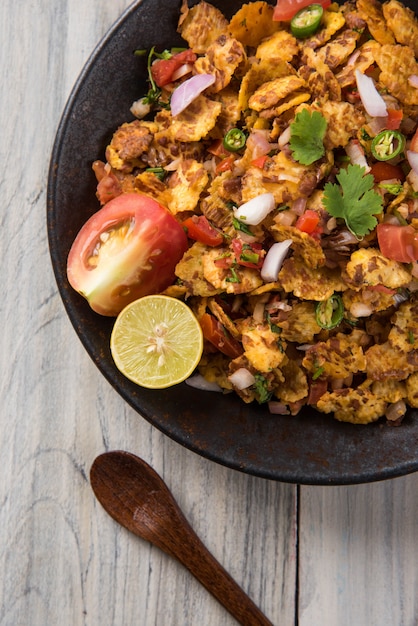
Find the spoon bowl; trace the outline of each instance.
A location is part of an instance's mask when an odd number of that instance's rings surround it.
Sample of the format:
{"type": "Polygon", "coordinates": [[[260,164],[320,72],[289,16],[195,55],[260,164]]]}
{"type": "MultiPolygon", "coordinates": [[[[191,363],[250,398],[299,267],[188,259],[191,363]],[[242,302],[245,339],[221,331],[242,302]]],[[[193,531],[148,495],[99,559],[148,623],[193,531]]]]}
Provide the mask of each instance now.
{"type": "Polygon", "coordinates": [[[229,612],[244,626],[273,626],[252,601],[206,548],[191,527],[164,481],[145,461],[130,453],[123,451],[112,451],[98,456],[91,467],[90,478],[92,488],[98,500],[113,519],[138,536],[150,542],[183,564],[229,612]]]}

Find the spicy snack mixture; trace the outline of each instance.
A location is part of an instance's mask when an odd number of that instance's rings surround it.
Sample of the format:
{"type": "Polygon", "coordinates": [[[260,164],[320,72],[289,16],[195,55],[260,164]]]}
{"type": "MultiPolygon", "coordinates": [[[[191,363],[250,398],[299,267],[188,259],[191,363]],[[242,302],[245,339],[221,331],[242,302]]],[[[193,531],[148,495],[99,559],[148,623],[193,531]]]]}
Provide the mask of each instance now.
{"type": "Polygon", "coordinates": [[[185,300],[200,321],[205,339],[205,351],[198,367],[200,375],[223,390],[233,390],[246,402],[267,402],[272,413],[296,415],[305,404],[347,423],[366,424],[385,416],[393,424],[400,423],[408,406],[418,407],[418,175],[416,167],[418,148],[418,21],[412,12],[397,1],[360,0],[308,8],[317,21],[312,29],[309,13],[287,22],[272,20],[274,8],[261,0],[243,5],[230,21],[215,7],[202,1],[191,9],[184,0],[177,29],[188,47],[180,51],[147,51],[151,90],[131,107],[136,119],[118,128],[106,150],[106,162],[94,163],[101,204],[123,193],[140,193],[151,197],[167,208],[185,228],[190,245],[175,269],[177,280],[163,293],[185,300]]]}

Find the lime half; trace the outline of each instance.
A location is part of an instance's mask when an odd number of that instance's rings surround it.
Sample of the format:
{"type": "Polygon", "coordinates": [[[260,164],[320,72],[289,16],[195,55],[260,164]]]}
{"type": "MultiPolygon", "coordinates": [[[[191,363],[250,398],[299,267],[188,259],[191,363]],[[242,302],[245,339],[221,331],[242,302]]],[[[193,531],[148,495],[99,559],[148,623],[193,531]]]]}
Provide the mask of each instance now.
{"type": "Polygon", "coordinates": [[[110,344],[112,356],[118,369],[129,379],[140,386],[152,389],[161,389],[180,383],[190,376],[200,360],[203,348],[203,334],[197,318],[188,306],[179,299],[163,295],[149,295],[136,300],[123,309],[117,318],[112,332],[110,344]]]}

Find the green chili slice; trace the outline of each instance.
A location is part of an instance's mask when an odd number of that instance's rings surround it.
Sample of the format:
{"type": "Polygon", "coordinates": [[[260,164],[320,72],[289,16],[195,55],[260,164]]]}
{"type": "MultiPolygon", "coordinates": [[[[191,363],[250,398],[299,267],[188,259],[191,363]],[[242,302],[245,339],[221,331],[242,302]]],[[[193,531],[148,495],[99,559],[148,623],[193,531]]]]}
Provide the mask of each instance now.
{"type": "Polygon", "coordinates": [[[322,328],[328,330],[334,328],[342,321],[344,312],[344,307],[341,296],[334,294],[325,301],[318,302],[315,312],[316,323],[322,328]]]}
{"type": "Polygon", "coordinates": [[[297,12],[292,19],[290,25],[292,34],[297,38],[302,39],[314,34],[318,29],[320,25],[323,13],[323,7],[319,4],[312,4],[297,12]]]}
{"type": "Polygon", "coordinates": [[[384,161],[392,159],[402,153],[405,147],[406,140],[403,134],[395,130],[384,130],[375,136],[371,144],[371,150],[374,157],[380,161],[384,161]]]}
{"type": "Polygon", "coordinates": [[[231,152],[235,152],[238,151],[244,147],[246,142],[246,137],[245,133],[241,130],[237,128],[233,128],[228,131],[224,137],[223,141],[223,145],[225,149],[231,152]]]}

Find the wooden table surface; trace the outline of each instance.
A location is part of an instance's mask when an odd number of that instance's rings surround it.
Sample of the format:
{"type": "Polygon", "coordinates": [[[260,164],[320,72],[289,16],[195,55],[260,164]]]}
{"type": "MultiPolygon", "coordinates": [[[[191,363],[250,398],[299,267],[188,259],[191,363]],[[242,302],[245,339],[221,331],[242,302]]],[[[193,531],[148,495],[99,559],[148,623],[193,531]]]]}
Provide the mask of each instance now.
{"type": "Polygon", "coordinates": [[[66,315],[52,274],[46,232],[46,188],[49,159],[57,124],[74,82],[96,43],[130,3],[125,0],[2,0],[0,7],[1,75],[1,253],[2,282],[0,353],[1,372],[0,501],[0,626],[231,626],[236,623],[179,564],[118,526],[95,500],[89,484],[89,469],[96,455],[111,449],[124,449],[136,453],[150,463],[167,482],[195,530],[219,560],[277,626],[418,626],[418,478],[417,474],[369,485],[334,487],[299,487],[249,476],[207,461],[167,438],[127,406],[97,370],[80,343],[66,315]]]}

